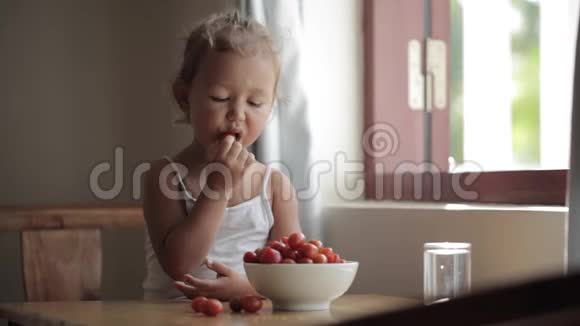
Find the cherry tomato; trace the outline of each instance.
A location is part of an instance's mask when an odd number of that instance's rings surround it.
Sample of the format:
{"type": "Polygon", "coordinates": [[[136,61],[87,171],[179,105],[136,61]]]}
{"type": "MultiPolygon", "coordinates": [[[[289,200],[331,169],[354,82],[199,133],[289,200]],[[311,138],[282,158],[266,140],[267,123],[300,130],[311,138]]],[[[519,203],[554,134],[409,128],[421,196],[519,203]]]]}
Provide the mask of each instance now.
{"type": "Polygon", "coordinates": [[[303,257],[302,253],[298,250],[297,251],[296,257],[295,261],[296,260],[300,258],[304,258],[303,257]]]}
{"type": "Polygon", "coordinates": [[[293,249],[297,249],[301,246],[304,241],[305,243],[305,238],[304,234],[300,233],[294,233],[290,235],[288,241],[289,246],[293,249]]]}
{"type": "Polygon", "coordinates": [[[231,298],[229,302],[229,306],[232,312],[241,312],[243,308],[240,298],[231,298]]]}
{"type": "Polygon", "coordinates": [[[203,306],[203,313],[208,316],[216,316],[221,313],[223,312],[223,306],[221,302],[219,300],[215,299],[208,299],[203,306]]]}
{"type": "Polygon", "coordinates": [[[268,246],[280,252],[281,254],[287,247],[287,245],[282,242],[278,241],[274,241],[268,246]]]}
{"type": "Polygon", "coordinates": [[[243,310],[249,313],[255,313],[259,311],[262,307],[262,302],[260,298],[256,296],[248,295],[241,298],[241,304],[243,308],[243,310]]]}
{"type": "Polygon", "coordinates": [[[330,247],[321,247],[319,251],[321,252],[319,253],[322,253],[326,255],[331,252],[334,253],[333,249],[330,247]]]}
{"type": "Polygon", "coordinates": [[[282,236],[280,240],[281,242],[287,245],[288,245],[288,241],[289,237],[287,236],[282,236]]]}
{"type": "Polygon", "coordinates": [[[288,258],[294,260],[295,260],[298,258],[299,254],[297,250],[294,250],[290,248],[286,248],[282,253],[282,257],[284,258],[288,258]]]}
{"type": "Polygon", "coordinates": [[[306,243],[301,246],[299,250],[303,258],[304,257],[314,259],[314,258],[319,252],[318,248],[314,245],[310,243],[306,243]]]}
{"type": "Polygon", "coordinates": [[[333,252],[332,248],[321,248],[319,251],[320,253],[325,255],[327,257],[328,263],[334,263],[336,260],[336,253],[333,252]]]}
{"type": "Polygon", "coordinates": [[[258,261],[258,257],[255,252],[246,252],[243,258],[244,262],[249,263],[257,263],[258,261]]]}
{"type": "Polygon", "coordinates": [[[280,252],[272,248],[268,247],[262,249],[258,258],[260,263],[267,264],[274,264],[279,263],[282,259],[280,252]]]}
{"type": "Polygon", "coordinates": [[[299,264],[312,264],[313,262],[314,261],[310,258],[305,257],[301,257],[296,260],[296,262],[299,264]]]}
{"type": "Polygon", "coordinates": [[[324,247],[320,240],[311,240],[307,242],[302,233],[294,233],[289,236],[284,236],[279,240],[274,240],[268,241],[265,247],[258,248],[253,252],[246,252],[243,258],[244,262],[249,263],[275,264],[280,263],[292,264],[293,263],[305,264],[312,263],[322,264],[327,263],[345,263],[346,261],[341,258],[339,254],[335,253],[331,247],[324,247]]]}
{"type": "Polygon", "coordinates": [[[319,248],[322,248],[323,246],[322,242],[319,240],[311,240],[308,242],[314,245],[319,248]]]}
{"type": "Polygon", "coordinates": [[[203,307],[208,300],[206,297],[200,296],[195,298],[194,298],[191,303],[192,309],[196,312],[203,312],[203,307]]]}
{"type": "Polygon", "coordinates": [[[323,254],[318,253],[313,259],[313,262],[316,264],[324,264],[328,262],[328,261],[327,257],[323,254]]]}

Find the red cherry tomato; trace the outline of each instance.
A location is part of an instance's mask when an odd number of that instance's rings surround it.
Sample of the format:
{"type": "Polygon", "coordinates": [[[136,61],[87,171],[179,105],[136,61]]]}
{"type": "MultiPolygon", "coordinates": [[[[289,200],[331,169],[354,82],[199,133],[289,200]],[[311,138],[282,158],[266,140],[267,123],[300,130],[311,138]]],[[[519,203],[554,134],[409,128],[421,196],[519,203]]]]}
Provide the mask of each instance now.
{"type": "Polygon", "coordinates": [[[281,263],[286,264],[294,264],[297,262],[293,259],[289,258],[284,258],[281,262],[281,263]]]}
{"type": "Polygon", "coordinates": [[[328,261],[327,257],[323,254],[318,253],[313,259],[313,262],[316,264],[326,264],[328,261]]]}
{"type": "Polygon", "coordinates": [[[208,299],[206,303],[203,306],[203,313],[208,316],[216,316],[221,313],[223,312],[223,306],[221,302],[219,300],[215,299],[208,299]]]}
{"type": "Polygon", "coordinates": [[[327,257],[328,263],[334,263],[336,260],[336,253],[333,252],[332,248],[321,248],[319,251],[320,253],[325,255],[327,257]]]}
{"type": "Polygon", "coordinates": [[[233,298],[229,300],[229,305],[232,312],[241,312],[243,308],[240,298],[233,298]]]}
{"type": "Polygon", "coordinates": [[[287,247],[287,245],[279,241],[273,241],[269,246],[274,249],[280,252],[281,254],[287,247]]]}
{"type": "Polygon", "coordinates": [[[312,264],[313,262],[313,260],[309,258],[305,257],[301,257],[296,260],[296,262],[299,264],[312,264]]]}
{"type": "Polygon", "coordinates": [[[206,297],[200,296],[195,298],[194,298],[191,303],[192,309],[196,312],[203,312],[203,307],[208,300],[206,297]]]}
{"type": "Polygon", "coordinates": [[[297,249],[301,246],[304,241],[305,243],[305,238],[304,234],[300,233],[294,233],[290,235],[288,241],[289,246],[293,249],[297,249]]]}
{"type": "Polygon", "coordinates": [[[287,245],[288,245],[288,241],[289,237],[287,236],[282,236],[280,240],[281,242],[287,245]]]}
{"type": "Polygon", "coordinates": [[[298,251],[290,248],[286,248],[282,253],[282,257],[284,258],[288,258],[294,260],[296,260],[299,256],[298,251]]]}
{"type": "Polygon", "coordinates": [[[322,248],[323,245],[321,241],[319,240],[311,240],[308,242],[314,245],[319,248],[322,248]]]}
{"type": "Polygon", "coordinates": [[[326,255],[331,252],[334,253],[333,249],[330,247],[321,247],[319,251],[321,252],[319,253],[322,253],[326,255]]]}
{"type": "Polygon", "coordinates": [[[265,264],[273,264],[280,263],[282,259],[280,252],[272,248],[268,247],[262,249],[259,256],[259,262],[265,264]]]}
{"type": "Polygon", "coordinates": [[[296,257],[295,261],[296,260],[300,258],[304,258],[303,257],[302,253],[298,250],[296,250],[296,257]]]}
{"type": "Polygon", "coordinates": [[[343,263],[347,262],[343,259],[341,258],[337,260],[336,263],[343,263]]]}
{"type": "Polygon", "coordinates": [[[258,261],[258,257],[255,252],[246,252],[243,258],[244,262],[249,263],[257,263],[258,261]]]}
{"type": "Polygon", "coordinates": [[[262,307],[262,302],[260,298],[255,296],[249,295],[241,298],[241,304],[243,308],[243,310],[249,313],[255,313],[259,311],[262,307]]]}
{"type": "Polygon", "coordinates": [[[319,252],[318,248],[314,245],[309,243],[306,243],[301,246],[299,250],[301,254],[302,257],[311,258],[309,259],[314,259],[314,258],[319,252]]]}

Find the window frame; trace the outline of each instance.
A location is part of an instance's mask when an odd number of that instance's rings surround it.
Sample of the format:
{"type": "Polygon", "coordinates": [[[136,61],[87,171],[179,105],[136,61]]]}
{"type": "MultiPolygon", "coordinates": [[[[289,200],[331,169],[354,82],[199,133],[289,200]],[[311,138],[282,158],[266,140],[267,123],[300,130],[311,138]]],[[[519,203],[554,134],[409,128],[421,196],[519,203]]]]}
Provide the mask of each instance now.
{"type": "Polygon", "coordinates": [[[364,66],[364,130],[368,131],[379,124],[387,123],[397,131],[397,151],[381,158],[365,150],[365,198],[369,200],[405,200],[540,205],[565,205],[569,170],[525,170],[480,172],[474,182],[467,182],[468,173],[450,173],[448,167],[448,159],[450,151],[450,135],[449,108],[442,110],[435,109],[431,112],[411,111],[407,103],[408,86],[407,67],[407,42],[412,39],[423,40],[425,34],[449,43],[450,2],[445,0],[431,1],[430,7],[425,7],[426,0],[363,0],[364,66]],[[396,172],[401,163],[410,163],[420,167],[424,161],[434,165],[430,172],[410,172],[402,176],[396,172]],[[476,198],[466,198],[455,190],[454,181],[459,180],[461,189],[476,192],[476,198]],[[430,11],[430,26],[425,26],[424,14],[430,11]],[[424,150],[428,141],[432,152],[424,150]]]}

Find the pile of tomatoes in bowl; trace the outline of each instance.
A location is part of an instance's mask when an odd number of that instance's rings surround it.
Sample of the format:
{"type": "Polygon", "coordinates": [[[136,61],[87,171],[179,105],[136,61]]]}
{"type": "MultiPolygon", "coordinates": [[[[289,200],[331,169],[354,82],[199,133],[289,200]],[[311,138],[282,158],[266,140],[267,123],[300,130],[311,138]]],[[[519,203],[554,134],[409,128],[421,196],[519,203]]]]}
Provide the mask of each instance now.
{"type": "Polygon", "coordinates": [[[294,233],[289,236],[284,236],[279,240],[269,241],[265,247],[259,248],[252,252],[250,251],[245,253],[243,258],[245,263],[274,264],[310,264],[345,263],[344,259],[330,247],[324,247],[321,241],[317,240],[307,240],[303,233],[294,233]]]}

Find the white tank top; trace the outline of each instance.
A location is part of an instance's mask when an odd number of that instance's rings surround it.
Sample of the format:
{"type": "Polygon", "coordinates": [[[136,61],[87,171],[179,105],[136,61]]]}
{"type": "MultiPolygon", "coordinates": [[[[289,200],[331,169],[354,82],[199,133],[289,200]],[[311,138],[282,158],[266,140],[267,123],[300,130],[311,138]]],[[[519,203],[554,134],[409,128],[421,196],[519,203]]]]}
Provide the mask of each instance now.
{"type": "MultiPolygon", "coordinates": [[[[243,256],[245,252],[264,246],[268,239],[274,220],[270,202],[267,195],[267,186],[271,171],[271,167],[267,164],[260,195],[234,206],[226,208],[223,218],[207,257],[210,260],[222,262],[238,272],[245,275],[243,264],[243,256]]],[[[145,228],[145,245],[146,275],[143,283],[144,295],[144,300],[171,299],[184,299],[183,294],[174,287],[172,278],[165,273],[158,260],[152,246],[147,228],[145,228]]],[[[176,174],[180,185],[186,196],[185,203],[188,216],[195,203],[195,199],[186,189],[183,179],[174,163],[169,157],[165,157],[171,165],[176,174]]],[[[216,273],[204,266],[192,269],[189,273],[198,278],[209,279],[216,278],[216,273]]]]}

